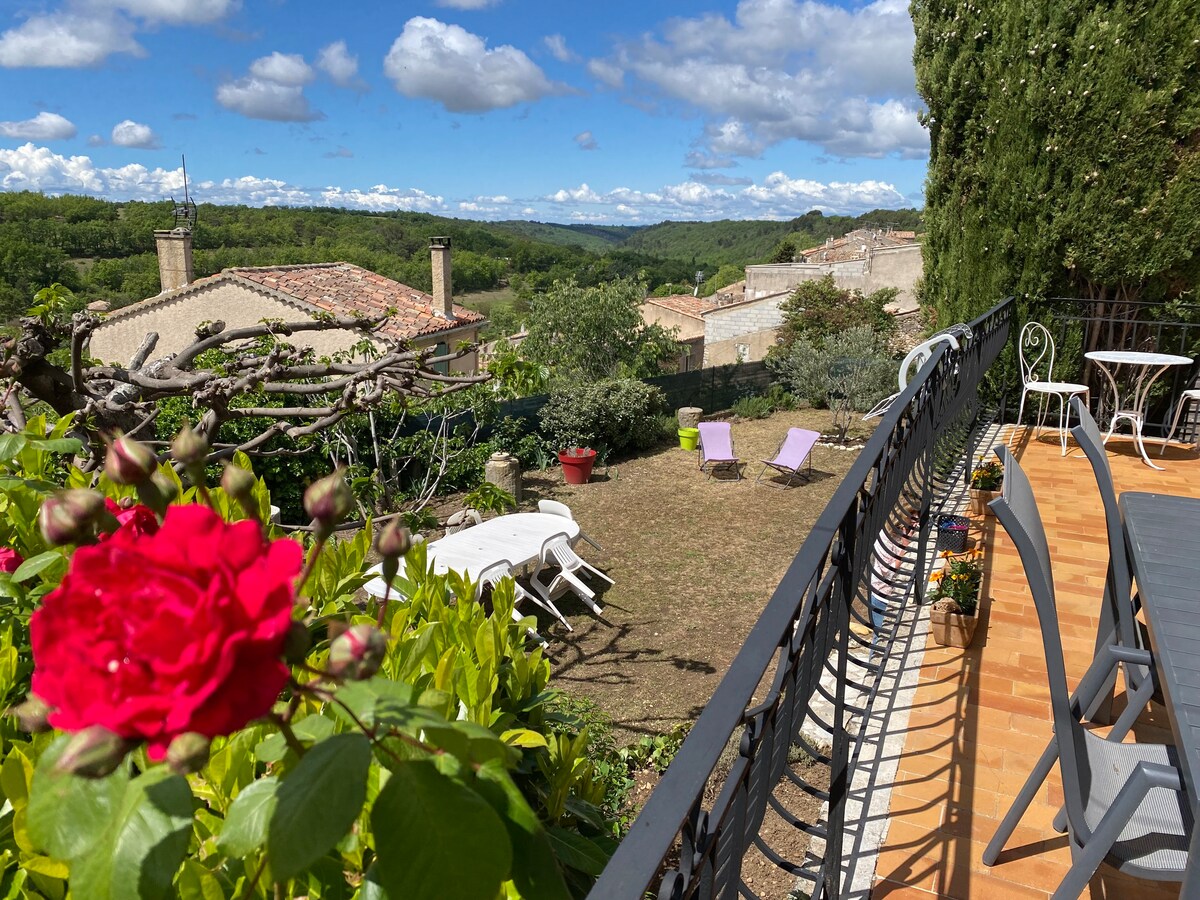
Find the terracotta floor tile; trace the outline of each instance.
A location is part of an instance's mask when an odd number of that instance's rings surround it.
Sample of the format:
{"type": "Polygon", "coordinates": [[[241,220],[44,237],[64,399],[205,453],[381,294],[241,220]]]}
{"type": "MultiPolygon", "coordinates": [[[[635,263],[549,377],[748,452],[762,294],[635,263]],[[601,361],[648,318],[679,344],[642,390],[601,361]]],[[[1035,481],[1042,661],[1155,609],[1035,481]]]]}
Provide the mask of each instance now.
{"type": "MultiPolygon", "coordinates": [[[[908,737],[894,785],[889,834],[881,853],[874,897],[921,900],[935,896],[949,900],[1047,898],[1071,865],[1065,836],[1056,834],[1050,825],[1063,799],[1057,770],[1046,780],[994,868],[982,865],[982,851],[1051,735],[1046,668],[1035,608],[1015,549],[992,517],[973,523],[972,536],[985,550],[984,601],[975,645],[967,650],[929,647],[919,671],[919,685],[912,703],[908,737]]],[[[1048,431],[1040,441],[1018,441],[1018,457],[1032,482],[1052,550],[1061,635],[1071,690],[1091,660],[1108,556],[1103,515],[1090,466],[1077,447],[1061,458],[1056,436],[1048,431]]],[[[1145,490],[1200,497],[1200,457],[1174,448],[1165,457],[1166,472],[1150,471],[1133,453],[1131,444],[1114,436],[1107,452],[1118,491],[1145,490]]],[[[1179,886],[1142,883],[1102,867],[1084,895],[1094,898],[1174,898],[1179,886]]],[[[1139,740],[1161,741],[1168,723],[1161,707],[1144,715],[1136,731],[1139,740]]]]}

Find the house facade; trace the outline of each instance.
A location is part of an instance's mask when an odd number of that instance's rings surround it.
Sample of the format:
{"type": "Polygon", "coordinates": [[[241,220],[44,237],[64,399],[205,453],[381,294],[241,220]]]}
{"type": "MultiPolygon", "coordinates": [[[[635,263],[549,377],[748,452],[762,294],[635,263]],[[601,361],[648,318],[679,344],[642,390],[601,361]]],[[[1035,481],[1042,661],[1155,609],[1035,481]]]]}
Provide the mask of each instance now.
{"type": "MultiPolygon", "coordinates": [[[[430,294],[345,262],[259,267],[235,267],[200,280],[192,280],[190,236],[172,232],[158,232],[160,275],[165,290],[156,296],[106,314],[91,336],[89,355],[107,362],[126,364],[151,331],[160,336],[151,358],[156,360],[178,352],[194,341],[196,328],[203,322],[222,321],[227,329],[255,325],[267,318],[293,323],[329,314],[339,317],[387,315],[378,332],[383,338],[407,342],[414,347],[453,348],[461,342],[475,342],[486,320],[482,315],[453,303],[449,239],[435,238],[431,244],[435,294],[430,294]]],[[[297,332],[288,341],[324,356],[352,348],[364,335],[348,330],[297,332]]],[[[450,363],[450,372],[473,372],[478,364],[475,352],[450,363]]],[[[374,342],[382,348],[385,341],[375,338],[374,342]]]]}

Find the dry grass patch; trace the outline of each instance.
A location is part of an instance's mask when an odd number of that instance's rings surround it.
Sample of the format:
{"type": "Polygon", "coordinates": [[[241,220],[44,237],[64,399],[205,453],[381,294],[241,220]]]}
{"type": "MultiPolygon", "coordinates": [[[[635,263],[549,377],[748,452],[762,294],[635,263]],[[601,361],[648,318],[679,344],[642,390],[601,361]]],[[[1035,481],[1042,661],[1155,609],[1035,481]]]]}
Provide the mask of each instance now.
{"type": "MultiPolygon", "coordinates": [[[[526,504],[549,497],[569,504],[582,528],[605,548],[602,554],[581,541],[577,550],[617,582],[599,598],[605,610],[602,622],[570,596],[559,605],[576,629],[571,633],[542,615],[543,633],[553,637],[554,685],[594,700],[614,721],[619,741],[665,732],[678,723],[696,719],[808,533],[858,453],[819,446],[814,449],[814,480],[786,489],[755,483],[763,458],[771,458],[789,426],[827,430],[832,414],[821,409],[778,413],[765,420],[733,422],[736,449],[745,464],[743,481],[709,479],[698,471],[696,454],[675,447],[658,451],[596,471],[591,484],[566,486],[557,470],[526,474],[526,504]]],[[[869,434],[869,425],[855,424],[850,436],[862,438],[869,434]]]]}

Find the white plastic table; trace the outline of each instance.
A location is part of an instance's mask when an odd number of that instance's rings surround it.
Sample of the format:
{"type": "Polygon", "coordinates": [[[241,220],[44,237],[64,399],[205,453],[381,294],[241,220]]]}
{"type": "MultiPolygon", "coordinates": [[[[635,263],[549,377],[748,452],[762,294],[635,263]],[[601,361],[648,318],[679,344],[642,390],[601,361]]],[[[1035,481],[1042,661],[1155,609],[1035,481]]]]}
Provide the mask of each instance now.
{"type": "Polygon", "coordinates": [[[1164,469],[1151,461],[1145,450],[1142,433],[1146,405],[1153,383],[1171,366],[1189,365],[1194,361],[1187,356],[1135,351],[1093,351],[1085,354],[1086,358],[1096,363],[1098,368],[1104,373],[1112,387],[1114,398],[1114,410],[1104,443],[1111,437],[1119,420],[1124,419],[1131,423],[1136,446],[1145,464],[1157,470],[1164,469]],[[1131,377],[1127,379],[1122,393],[1122,380],[1117,377],[1122,366],[1128,366],[1132,371],[1131,377]]]}
{"type": "MultiPolygon", "coordinates": [[[[538,561],[544,541],[555,534],[564,533],[573,543],[580,535],[579,523],[561,516],[541,513],[515,513],[494,518],[428,543],[428,553],[435,572],[443,574],[449,571],[464,573],[474,579],[493,564],[506,560],[515,568],[538,561]]],[[[364,585],[364,590],[377,597],[383,597],[387,588],[381,576],[364,585]]],[[[369,571],[379,576],[382,567],[377,565],[369,571]]]]}

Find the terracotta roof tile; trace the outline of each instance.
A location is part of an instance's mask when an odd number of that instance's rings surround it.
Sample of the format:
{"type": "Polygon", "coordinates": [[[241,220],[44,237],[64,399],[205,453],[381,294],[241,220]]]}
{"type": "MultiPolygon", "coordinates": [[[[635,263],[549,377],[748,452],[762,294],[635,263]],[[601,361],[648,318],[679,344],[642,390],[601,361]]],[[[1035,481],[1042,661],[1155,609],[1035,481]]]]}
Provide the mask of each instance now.
{"type": "Polygon", "coordinates": [[[340,262],[335,263],[265,267],[243,267],[227,269],[221,274],[269,288],[294,299],[339,316],[376,316],[394,310],[380,331],[390,337],[403,340],[434,334],[485,320],[482,314],[454,305],[455,320],[445,319],[436,308],[436,301],[431,295],[355,265],[340,262]]]}
{"type": "Polygon", "coordinates": [[[701,318],[704,314],[719,305],[710,298],[704,297],[696,297],[684,294],[661,297],[648,297],[646,302],[696,318],[701,318]]]}

